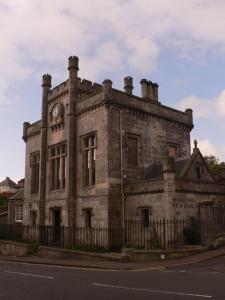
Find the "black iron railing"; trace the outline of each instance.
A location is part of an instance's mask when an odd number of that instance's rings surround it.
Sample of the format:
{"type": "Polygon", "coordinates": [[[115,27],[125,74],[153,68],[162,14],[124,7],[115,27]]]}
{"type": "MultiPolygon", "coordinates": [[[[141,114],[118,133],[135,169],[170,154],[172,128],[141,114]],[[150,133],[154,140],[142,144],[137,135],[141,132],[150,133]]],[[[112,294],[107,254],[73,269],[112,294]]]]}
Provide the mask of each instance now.
{"type": "Polygon", "coordinates": [[[188,219],[158,220],[150,220],[148,223],[134,220],[127,220],[125,223],[125,228],[92,228],[56,226],[28,226],[20,224],[11,225],[5,224],[0,224],[0,239],[36,243],[47,246],[67,248],[80,250],[99,251],[113,251],[118,250],[125,246],[140,249],[150,249],[148,250],[165,249],[192,248],[211,243],[218,237],[225,236],[225,222],[223,218],[216,221],[206,221],[195,218],[188,219]]]}

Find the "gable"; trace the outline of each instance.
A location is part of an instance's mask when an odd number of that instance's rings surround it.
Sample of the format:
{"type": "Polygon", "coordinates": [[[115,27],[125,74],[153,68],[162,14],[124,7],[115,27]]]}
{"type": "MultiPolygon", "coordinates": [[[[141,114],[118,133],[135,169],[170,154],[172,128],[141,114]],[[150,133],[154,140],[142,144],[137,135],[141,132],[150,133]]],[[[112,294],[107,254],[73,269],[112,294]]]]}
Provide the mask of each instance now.
{"type": "Polygon", "coordinates": [[[187,164],[183,170],[181,177],[185,178],[186,179],[196,180],[203,181],[208,181],[213,182],[214,180],[212,175],[200,151],[198,150],[193,153],[190,159],[187,164]]]}

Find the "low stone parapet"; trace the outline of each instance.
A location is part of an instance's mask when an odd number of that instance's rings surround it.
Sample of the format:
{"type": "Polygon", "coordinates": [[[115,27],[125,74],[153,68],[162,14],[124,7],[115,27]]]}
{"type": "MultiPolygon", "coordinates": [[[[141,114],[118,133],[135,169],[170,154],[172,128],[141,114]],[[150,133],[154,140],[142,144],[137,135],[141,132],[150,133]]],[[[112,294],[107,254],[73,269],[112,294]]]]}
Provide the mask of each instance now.
{"type": "Polygon", "coordinates": [[[14,242],[12,241],[0,240],[0,255],[13,256],[25,256],[34,252],[37,250],[37,245],[33,244],[29,244],[14,242]]]}
{"type": "Polygon", "coordinates": [[[209,249],[206,247],[200,247],[198,248],[185,249],[171,250],[139,250],[131,248],[126,248],[122,249],[122,260],[128,262],[141,262],[154,261],[165,260],[181,258],[194,254],[200,253],[205,251],[209,249]]]}

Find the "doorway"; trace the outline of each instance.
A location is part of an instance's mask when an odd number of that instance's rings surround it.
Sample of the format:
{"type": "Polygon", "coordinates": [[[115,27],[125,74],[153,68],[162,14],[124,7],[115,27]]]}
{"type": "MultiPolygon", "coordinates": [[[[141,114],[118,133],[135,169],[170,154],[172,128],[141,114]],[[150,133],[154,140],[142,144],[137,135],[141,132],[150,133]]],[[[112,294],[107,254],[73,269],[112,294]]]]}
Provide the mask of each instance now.
{"type": "Polygon", "coordinates": [[[58,244],[61,240],[61,208],[54,208],[53,211],[53,233],[54,243],[58,244]]]}

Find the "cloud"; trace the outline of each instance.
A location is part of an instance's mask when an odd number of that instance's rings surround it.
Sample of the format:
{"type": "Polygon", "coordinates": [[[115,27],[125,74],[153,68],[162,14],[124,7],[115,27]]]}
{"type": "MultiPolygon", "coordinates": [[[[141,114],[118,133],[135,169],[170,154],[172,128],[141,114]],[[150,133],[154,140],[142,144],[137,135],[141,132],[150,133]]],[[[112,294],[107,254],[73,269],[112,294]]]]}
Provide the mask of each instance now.
{"type": "Polygon", "coordinates": [[[200,118],[215,119],[215,117],[224,117],[225,115],[225,90],[223,90],[217,97],[210,99],[205,99],[194,96],[190,96],[186,97],[178,102],[176,106],[179,109],[184,110],[187,108],[192,108],[194,112],[194,114],[196,118],[200,118]]]}
{"type": "MultiPolygon", "coordinates": [[[[198,147],[203,155],[204,156],[208,156],[212,155],[218,157],[222,162],[222,160],[225,161],[225,146],[221,146],[221,147],[216,146],[207,139],[202,139],[204,140],[198,140],[198,147]]],[[[192,146],[194,142],[195,141],[192,141],[192,146]]]]}
{"type": "Polygon", "coordinates": [[[84,67],[80,75],[87,76],[90,72],[91,79],[98,79],[103,72],[114,73],[129,69],[133,72],[151,72],[157,68],[158,57],[165,47],[174,46],[179,52],[193,55],[199,53],[201,49],[216,48],[218,52],[223,52],[225,48],[225,20],[224,16],[225,4],[224,0],[191,0],[187,1],[173,0],[167,1],[163,0],[153,1],[149,4],[149,0],[116,0],[112,1],[96,0],[59,0],[55,1],[51,0],[40,1],[36,0],[7,0],[0,0],[0,36],[2,41],[0,51],[0,76],[4,81],[4,85],[8,87],[10,78],[11,83],[20,82],[45,70],[55,71],[56,80],[60,80],[65,68],[65,57],[74,54],[78,54],[84,67]]]}

